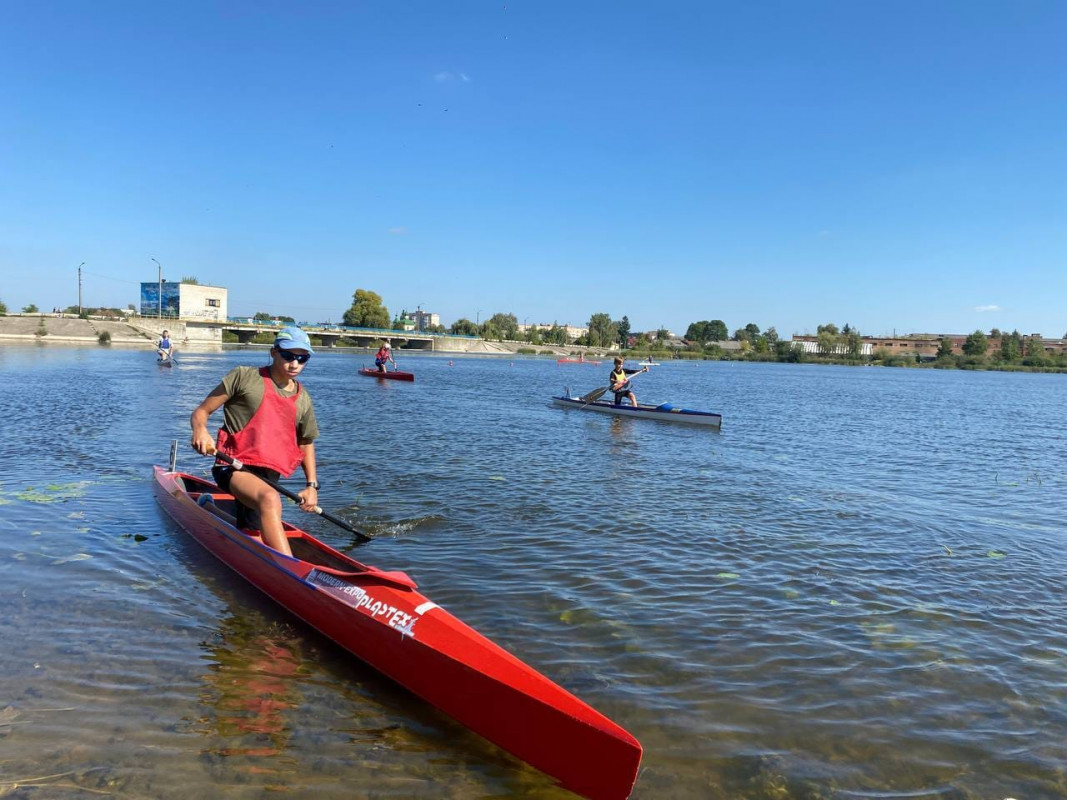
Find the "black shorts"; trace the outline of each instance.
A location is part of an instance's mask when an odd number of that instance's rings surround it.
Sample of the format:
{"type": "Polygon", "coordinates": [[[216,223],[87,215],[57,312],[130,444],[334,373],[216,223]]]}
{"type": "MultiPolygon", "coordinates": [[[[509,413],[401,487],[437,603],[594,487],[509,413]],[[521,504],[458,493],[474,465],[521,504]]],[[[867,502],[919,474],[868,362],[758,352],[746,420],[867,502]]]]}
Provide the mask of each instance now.
{"type": "MultiPolygon", "coordinates": [[[[232,465],[215,464],[212,468],[212,474],[218,487],[225,493],[232,493],[230,487],[230,481],[235,469],[232,465]]],[[[279,472],[263,467],[245,465],[242,470],[275,482],[279,480],[280,476],[279,472]]]]}
{"type": "MultiPolygon", "coordinates": [[[[234,497],[235,507],[236,526],[240,529],[261,529],[261,524],[258,512],[246,506],[234,497]]],[[[230,481],[235,470],[234,466],[216,464],[212,469],[212,474],[220,490],[224,493],[231,494],[230,481]]],[[[279,472],[262,467],[246,465],[242,470],[276,482],[280,476],[279,472]]]]}

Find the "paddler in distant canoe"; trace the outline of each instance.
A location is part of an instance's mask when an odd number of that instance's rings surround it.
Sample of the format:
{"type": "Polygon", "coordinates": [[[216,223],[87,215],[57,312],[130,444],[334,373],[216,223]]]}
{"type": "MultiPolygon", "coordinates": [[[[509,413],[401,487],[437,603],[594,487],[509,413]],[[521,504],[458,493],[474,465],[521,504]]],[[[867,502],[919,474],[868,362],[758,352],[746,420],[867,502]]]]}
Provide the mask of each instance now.
{"type": "Polygon", "coordinates": [[[378,350],[375,356],[375,365],[380,373],[387,372],[386,364],[391,361],[395,372],[396,369],[396,363],[392,356],[391,347],[388,341],[385,341],[378,350]]]}
{"type": "Polygon", "coordinates": [[[169,331],[163,330],[160,340],[157,343],[157,350],[160,361],[166,361],[170,359],[173,351],[172,344],[169,337],[169,331]]]}
{"type": "Polygon", "coordinates": [[[614,405],[620,406],[624,397],[629,399],[632,406],[637,406],[637,401],[628,376],[649,371],[647,366],[642,369],[625,369],[623,365],[624,361],[621,357],[614,357],[614,366],[609,379],[610,388],[614,393],[614,405]]]}
{"type": "Polygon", "coordinates": [[[277,481],[280,475],[287,477],[300,465],[306,477],[306,488],[298,493],[301,509],[310,513],[316,508],[318,487],[314,444],[319,432],[310,394],[296,379],[314,352],[307,334],[298,327],[286,327],[278,332],[270,351],[271,363],[265,367],[236,366],[191,414],[192,448],[202,454],[211,454],[217,450],[243,462],[242,470],[218,461],[211,471],[221,491],[232,493],[237,501],[237,527],[259,529],[265,544],[287,555],[293,555],[283,529],[281,496],[258,476],[277,481]],[[207,429],[208,417],[221,406],[224,411],[224,424],[219,431],[217,445],[207,429]]]}

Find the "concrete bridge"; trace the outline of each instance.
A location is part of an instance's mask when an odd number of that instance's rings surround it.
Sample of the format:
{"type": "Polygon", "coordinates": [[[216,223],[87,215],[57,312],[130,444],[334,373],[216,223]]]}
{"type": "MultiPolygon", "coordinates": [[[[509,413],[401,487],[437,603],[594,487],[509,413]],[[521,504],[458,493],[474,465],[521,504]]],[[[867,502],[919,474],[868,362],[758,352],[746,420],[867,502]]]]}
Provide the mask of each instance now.
{"type": "Polygon", "coordinates": [[[466,352],[485,344],[481,337],[386,329],[349,327],[338,325],[301,322],[295,323],[265,322],[248,319],[230,319],[225,321],[185,319],[177,320],[138,318],[137,326],[156,331],[170,326],[172,338],[194,342],[222,342],[222,332],[234,333],[242,344],[250,343],[259,334],[272,334],[289,324],[296,324],[311,336],[316,337],[324,348],[333,348],[343,338],[352,342],[358,347],[372,347],[382,340],[389,340],[393,347],[428,351],[466,352]]]}
{"type": "MultiPolygon", "coordinates": [[[[423,332],[368,328],[362,328],[304,323],[296,323],[310,336],[314,336],[320,339],[323,347],[329,348],[335,346],[342,337],[354,342],[357,346],[368,347],[379,341],[387,339],[396,347],[435,351],[435,342],[443,338],[456,338],[423,332]]],[[[272,334],[284,327],[284,323],[230,321],[223,323],[201,323],[194,321],[184,321],[188,328],[208,325],[236,335],[240,343],[246,344],[262,333],[272,334]]]]}

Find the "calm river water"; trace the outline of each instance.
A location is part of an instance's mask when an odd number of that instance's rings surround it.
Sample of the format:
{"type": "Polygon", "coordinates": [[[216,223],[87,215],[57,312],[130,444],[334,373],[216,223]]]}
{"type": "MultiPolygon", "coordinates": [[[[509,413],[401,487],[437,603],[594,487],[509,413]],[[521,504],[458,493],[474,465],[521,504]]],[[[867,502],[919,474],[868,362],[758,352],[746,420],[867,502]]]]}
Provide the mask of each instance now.
{"type": "MultiPolygon", "coordinates": [[[[609,368],[546,361],[402,356],[400,365],[417,373],[415,384],[382,383],[355,375],[366,355],[316,354],[304,375],[319,416],[320,503],[381,538],[354,551],[362,561],[409,572],[427,595],[630,730],[646,748],[634,798],[828,798],[1067,798],[1067,603],[1064,598],[1067,461],[1061,420],[1067,389],[1065,376],[724,363],[668,363],[635,380],[639,399],[723,413],[722,432],[554,409],[546,401],[566,384],[581,395],[603,383],[609,368]]],[[[0,440],[0,795],[7,797],[204,797],[559,798],[571,796],[351,658],[240,582],[168,520],[152,498],[151,465],[166,462],[170,439],[181,440],[179,467],[200,475],[210,464],[188,449],[188,414],[232,365],[266,363],[264,350],[179,354],[180,367],[165,371],[146,351],[50,346],[0,346],[5,418],[0,440]]],[[[285,516],[343,550],[354,546],[343,531],[289,507],[285,516]]]]}

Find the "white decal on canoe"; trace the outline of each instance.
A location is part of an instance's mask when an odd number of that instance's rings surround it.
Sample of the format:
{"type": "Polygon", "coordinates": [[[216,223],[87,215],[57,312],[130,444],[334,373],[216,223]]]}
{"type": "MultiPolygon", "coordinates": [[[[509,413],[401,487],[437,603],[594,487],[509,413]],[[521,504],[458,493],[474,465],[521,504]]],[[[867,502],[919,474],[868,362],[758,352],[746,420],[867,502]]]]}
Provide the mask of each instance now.
{"type": "MultiPolygon", "coordinates": [[[[377,600],[364,589],[346,582],[314,568],[307,576],[308,581],[336,588],[352,599],[351,605],[358,610],[362,610],[371,617],[385,617],[386,624],[409,636],[414,636],[413,629],[418,618],[383,601],[377,600]]],[[[427,601],[414,610],[419,615],[435,607],[434,603],[427,601]]]]}

